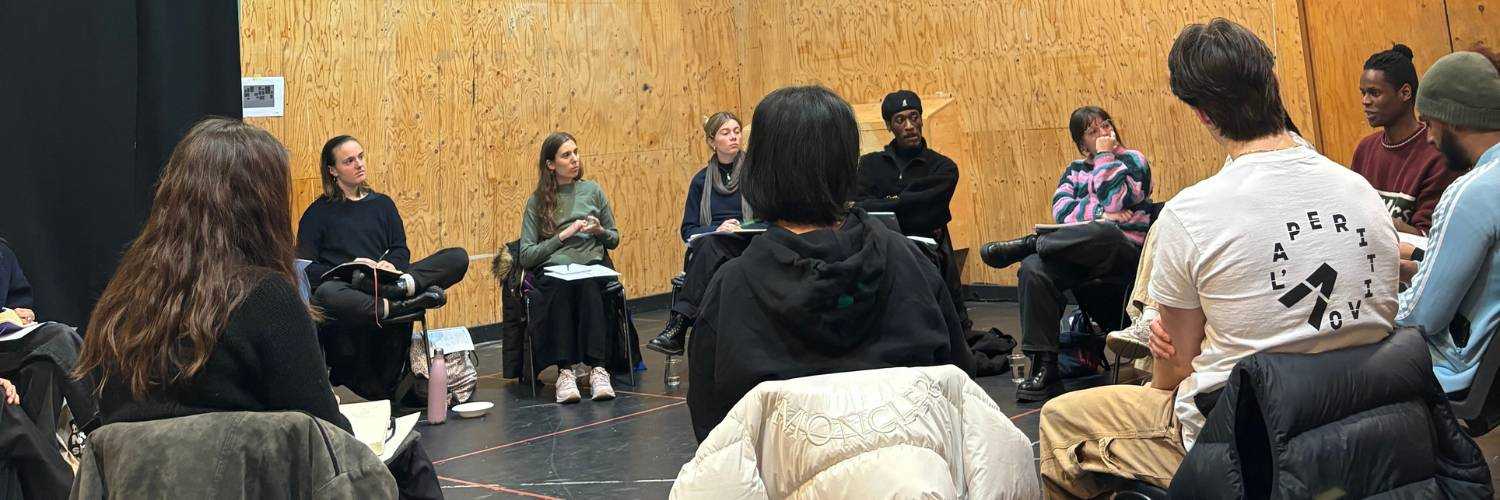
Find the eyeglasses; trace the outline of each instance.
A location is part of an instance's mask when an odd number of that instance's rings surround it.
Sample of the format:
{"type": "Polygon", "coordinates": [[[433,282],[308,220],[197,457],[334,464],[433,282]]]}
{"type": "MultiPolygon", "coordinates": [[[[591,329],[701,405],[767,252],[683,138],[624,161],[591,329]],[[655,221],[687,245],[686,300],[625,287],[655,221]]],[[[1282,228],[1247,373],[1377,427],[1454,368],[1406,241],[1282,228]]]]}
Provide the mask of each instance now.
{"type": "Polygon", "coordinates": [[[1100,124],[1089,127],[1085,132],[1091,134],[1101,133],[1105,131],[1110,131],[1114,130],[1114,126],[1111,120],[1103,120],[1100,124]]]}

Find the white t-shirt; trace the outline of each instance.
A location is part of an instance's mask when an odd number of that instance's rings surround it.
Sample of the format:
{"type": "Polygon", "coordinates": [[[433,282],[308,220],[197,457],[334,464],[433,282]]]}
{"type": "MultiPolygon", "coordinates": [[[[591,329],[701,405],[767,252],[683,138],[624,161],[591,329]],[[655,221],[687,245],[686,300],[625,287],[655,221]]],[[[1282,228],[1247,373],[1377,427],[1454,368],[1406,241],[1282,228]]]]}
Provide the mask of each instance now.
{"type": "Polygon", "coordinates": [[[1182,425],[1184,447],[1191,448],[1205,421],[1192,397],[1222,388],[1237,361],[1259,351],[1318,352],[1380,341],[1390,332],[1397,307],[1398,257],[1396,232],[1380,197],[1365,179],[1306,146],[1247,155],[1226,163],[1219,173],[1181,192],[1166,204],[1153,230],[1157,232],[1149,295],[1160,304],[1181,309],[1203,308],[1209,327],[1199,355],[1192,360],[1194,372],[1178,385],[1174,410],[1182,425]]]}

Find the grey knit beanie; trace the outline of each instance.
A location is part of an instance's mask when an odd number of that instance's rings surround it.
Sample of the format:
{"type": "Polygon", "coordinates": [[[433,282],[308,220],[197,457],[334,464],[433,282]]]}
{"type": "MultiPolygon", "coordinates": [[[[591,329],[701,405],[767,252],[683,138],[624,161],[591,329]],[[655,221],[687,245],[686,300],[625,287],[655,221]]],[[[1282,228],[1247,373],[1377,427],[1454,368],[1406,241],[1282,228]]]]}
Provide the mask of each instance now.
{"type": "Polygon", "coordinates": [[[1477,52],[1456,52],[1441,58],[1432,65],[1421,79],[1416,104],[1421,115],[1447,124],[1485,130],[1500,130],[1500,73],[1489,59],[1477,52]]]}

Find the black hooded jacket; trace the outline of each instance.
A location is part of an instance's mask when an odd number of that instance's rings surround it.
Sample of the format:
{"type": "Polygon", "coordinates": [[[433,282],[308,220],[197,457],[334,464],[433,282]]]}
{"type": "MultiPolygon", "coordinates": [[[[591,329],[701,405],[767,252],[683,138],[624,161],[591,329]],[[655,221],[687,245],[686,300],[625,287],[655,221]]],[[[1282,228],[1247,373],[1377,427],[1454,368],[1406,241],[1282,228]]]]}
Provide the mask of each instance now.
{"type": "Polygon", "coordinates": [[[741,397],[762,381],[889,367],[953,364],[973,374],[974,363],[947,288],[935,267],[911,241],[859,210],[854,208],[838,230],[820,230],[798,235],[776,226],[754,239],[743,255],[723,265],[712,280],[689,342],[690,357],[688,402],[697,439],[703,440],[741,397]]]}

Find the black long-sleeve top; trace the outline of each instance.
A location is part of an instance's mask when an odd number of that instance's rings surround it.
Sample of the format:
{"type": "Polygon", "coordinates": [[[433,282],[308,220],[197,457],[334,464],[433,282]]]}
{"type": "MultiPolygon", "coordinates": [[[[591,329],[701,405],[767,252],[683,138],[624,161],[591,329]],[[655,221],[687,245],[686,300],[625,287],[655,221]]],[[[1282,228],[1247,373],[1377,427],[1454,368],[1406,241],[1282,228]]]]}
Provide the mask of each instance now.
{"type": "Polygon", "coordinates": [[[31,285],[23,273],[19,262],[13,251],[4,243],[0,241],[0,307],[11,308],[34,308],[31,285]]]}
{"type": "Polygon", "coordinates": [[[884,150],[863,155],[859,162],[858,186],[854,198],[856,205],[870,212],[894,212],[905,235],[932,237],[952,219],[949,206],[959,179],[958,168],[953,160],[926,147],[925,140],[917,154],[908,159],[898,151],[893,140],[884,150]]]}
{"type": "Polygon", "coordinates": [[[167,386],[153,386],[143,398],[137,399],[131,394],[127,380],[104,380],[99,409],[105,423],[154,420],[221,411],[301,411],[352,431],[349,422],[338,410],[314,324],[296,289],[283,278],[263,274],[254,289],[230,314],[227,325],[220,334],[206,365],[190,379],[167,386]]]}
{"type": "Polygon", "coordinates": [[[310,283],[315,289],[321,282],[321,276],[333,267],[349,262],[360,257],[378,261],[386,259],[402,271],[409,267],[411,255],[406,243],[403,221],[393,201],[385,195],[372,192],[358,201],[346,200],[335,201],[320,196],[306,210],[299,221],[297,256],[313,262],[305,269],[310,283]]]}

